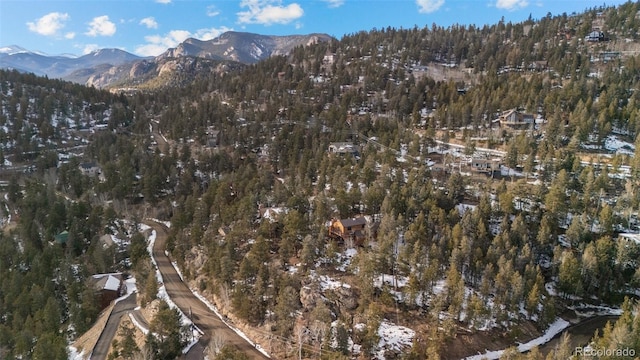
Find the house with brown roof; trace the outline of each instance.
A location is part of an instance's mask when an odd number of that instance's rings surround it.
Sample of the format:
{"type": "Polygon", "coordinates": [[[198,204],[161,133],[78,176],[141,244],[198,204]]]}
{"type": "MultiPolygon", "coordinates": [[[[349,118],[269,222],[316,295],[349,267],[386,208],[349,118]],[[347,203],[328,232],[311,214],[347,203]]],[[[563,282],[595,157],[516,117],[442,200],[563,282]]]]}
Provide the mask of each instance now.
{"type": "Polygon", "coordinates": [[[362,244],[366,237],[366,232],[367,220],[363,216],[344,219],[333,219],[330,224],[329,229],[329,236],[333,238],[338,238],[342,240],[353,240],[357,244],[362,244]]]}
{"type": "Polygon", "coordinates": [[[122,295],[125,291],[123,277],[122,273],[108,273],[106,274],[95,274],[89,279],[96,293],[97,300],[101,310],[105,308],[113,301],[122,295]]]}
{"type": "Polygon", "coordinates": [[[498,119],[501,126],[507,128],[515,130],[524,130],[529,128],[534,125],[535,120],[533,115],[524,113],[515,108],[510,110],[505,111],[500,115],[498,119]]]}

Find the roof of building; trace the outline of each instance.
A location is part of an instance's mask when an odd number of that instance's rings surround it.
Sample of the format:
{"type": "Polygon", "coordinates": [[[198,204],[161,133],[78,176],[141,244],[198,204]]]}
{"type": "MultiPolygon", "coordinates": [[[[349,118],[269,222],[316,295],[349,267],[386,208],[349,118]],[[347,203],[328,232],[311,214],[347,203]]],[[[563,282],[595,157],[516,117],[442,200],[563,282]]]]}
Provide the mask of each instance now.
{"type": "Polygon", "coordinates": [[[343,226],[348,227],[361,225],[365,225],[367,220],[363,217],[357,217],[355,218],[341,219],[340,222],[341,222],[343,226]]]}
{"type": "Polygon", "coordinates": [[[99,290],[103,290],[118,291],[121,285],[122,279],[122,274],[118,273],[113,273],[109,274],[96,274],[92,276],[94,280],[96,280],[95,284],[95,288],[99,290]]]}
{"type": "Polygon", "coordinates": [[[84,163],[80,163],[79,166],[84,169],[89,169],[97,167],[97,164],[94,162],[82,162],[84,163]]]}
{"type": "Polygon", "coordinates": [[[66,243],[68,240],[69,234],[67,230],[66,230],[54,236],[55,241],[62,244],[66,243]]]}
{"type": "Polygon", "coordinates": [[[333,148],[335,152],[342,153],[349,153],[356,152],[357,148],[353,143],[349,142],[333,142],[329,144],[329,149],[333,148]]]}

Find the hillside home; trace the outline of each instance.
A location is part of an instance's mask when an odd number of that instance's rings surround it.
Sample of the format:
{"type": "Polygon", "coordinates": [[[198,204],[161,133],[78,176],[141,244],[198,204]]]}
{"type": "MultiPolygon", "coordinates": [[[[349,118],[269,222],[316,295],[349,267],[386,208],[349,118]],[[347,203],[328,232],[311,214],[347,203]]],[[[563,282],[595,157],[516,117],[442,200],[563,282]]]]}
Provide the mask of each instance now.
{"type": "Polygon", "coordinates": [[[331,238],[338,238],[342,240],[353,240],[357,244],[361,245],[364,241],[366,237],[365,229],[367,225],[367,220],[363,216],[345,219],[333,219],[330,224],[328,231],[331,238]]]}
{"type": "Polygon", "coordinates": [[[616,60],[621,58],[621,53],[617,51],[604,51],[599,53],[599,60],[602,61],[606,62],[616,60]]]}
{"type": "Polygon", "coordinates": [[[590,33],[585,37],[585,41],[590,42],[602,42],[609,41],[609,39],[605,34],[603,31],[599,31],[595,30],[597,31],[593,31],[590,33]]]}
{"type": "Polygon", "coordinates": [[[328,53],[324,55],[323,59],[323,63],[329,65],[333,65],[335,61],[335,54],[329,53],[328,53]]]}
{"type": "Polygon", "coordinates": [[[534,72],[539,72],[546,71],[548,68],[548,61],[535,61],[531,63],[530,63],[528,67],[528,70],[534,72]]]}
{"type": "Polygon", "coordinates": [[[483,173],[492,174],[496,171],[500,171],[500,162],[496,160],[491,159],[472,158],[471,163],[471,167],[473,171],[483,173]]]}
{"type": "Polygon", "coordinates": [[[356,156],[358,155],[358,147],[350,142],[333,142],[329,144],[328,151],[329,153],[334,154],[342,155],[349,154],[356,156]]]}
{"type": "Polygon", "coordinates": [[[214,130],[213,128],[209,127],[206,132],[206,141],[205,146],[209,148],[215,148],[219,145],[220,141],[220,131],[218,130],[214,130]]]}
{"type": "Polygon", "coordinates": [[[83,175],[90,176],[96,176],[100,174],[101,170],[99,166],[94,162],[84,162],[79,164],[79,168],[83,175]]]}
{"type": "Polygon", "coordinates": [[[110,303],[122,295],[125,291],[123,277],[121,273],[111,273],[107,274],[94,274],[89,280],[94,288],[99,306],[101,310],[109,306],[110,303]]]}
{"type": "Polygon", "coordinates": [[[531,114],[527,114],[523,113],[516,109],[512,109],[504,112],[500,115],[498,119],[501,126],[504,127],[515,130],[522,130],[530,128],[534,123],[534,116],[531,114]]]}

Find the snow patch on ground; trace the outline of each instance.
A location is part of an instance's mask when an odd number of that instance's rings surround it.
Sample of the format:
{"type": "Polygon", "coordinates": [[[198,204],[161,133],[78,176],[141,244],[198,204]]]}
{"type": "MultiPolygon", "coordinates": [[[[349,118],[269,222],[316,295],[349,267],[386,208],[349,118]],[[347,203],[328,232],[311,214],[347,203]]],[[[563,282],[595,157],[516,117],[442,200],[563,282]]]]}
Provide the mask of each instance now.
{"type": "Polygon", "coordinates": [[[172,264],[172,265],[176,271],[182,282],[183,281],[184,283],[184,278],[182,273],[178,266],[178,264],[174,261],[170,263],[172,264]]]}
{"type": "Polygon", "coordinates": [[[320,275],[318,279],[320,284],[320,287],[322,291],[329,290],[333,290],[339,288],[348,288],[352,287],[348,284],[341,282],[330,277],[326,275],[320,275]]]}
{"type": "Polygon", "coordinates": [[[341,253],[337,256],[339,256],[339,264],[336,268],[336,270],[340,271],[345,272],[350,264],[353,258],[357,253],[357,250],[354,248],[349,248],[344,251],[344,253],[341,253]]]}
{"type": "Polygon", "coordinates": [[[619,140],[617,136],[613,135],[608,135],[604,142],[604,148],[607,150],[622,154],[633,156],[635,151],[635,145],[621,140],[619,140]]]}
{"type": "Polygon", "coordinates": [[[623,310],[619,308],[614,308],[606,306],[595,305],[585,304],[579,304],[579,305],[567,307],[573,310],[578,316],[583,317],[606,316],[622,316],[623,310]]]}
{"type": "Polygon", "coordinates": [[[408,277],[404,276],[396,275],[396,276],[389,274],[382,274],[374,279],[374,286],[380,288],[384,285],[401,288],[406,286],[408,282],[408,277]]]}
{"type": "Polygon", "coordinates": [[[116,303],[125,299],[135,292],[137,292],[136,279],[132,277],[132,278],[125,280],[126,293],[122,296],[116,299],[115,301],[116,303]]]}
{"type": "Polygon", "coordinates": [[[378,345],[379,350],[377,353],[377,358],[383,360],[385,359],[385,352],[389,350],[400,353],[407,348],[411,348],[415,335],[415,331],[406,327],[383,321],[378,328],[378,335],[380,338],[378,345]]]}
{"type": "Polygon", "coordinates": [[[68,346],[68,351],[69,355],[68,359],[71,360],[84,360],[85,358],[84,350],[80,352],[74,347],[72,346],[68,346]]]}
{"type": "Polygon", "coordinates": [[[149,220],[150,220],[163,225],[167,227],[167,228],[171,228],[171,222],[169,221],[162,221],[158,219],[153,218],[149,218],[149,220]]]}

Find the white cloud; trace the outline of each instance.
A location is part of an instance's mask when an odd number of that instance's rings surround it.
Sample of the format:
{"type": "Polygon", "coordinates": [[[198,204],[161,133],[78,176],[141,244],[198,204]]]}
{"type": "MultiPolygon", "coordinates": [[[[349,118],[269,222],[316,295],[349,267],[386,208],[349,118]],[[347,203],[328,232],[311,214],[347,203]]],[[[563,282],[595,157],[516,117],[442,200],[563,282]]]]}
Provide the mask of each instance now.
{"type": "Polygon", "coordinates": [[[148,18],[144,18],[138,23],[141,25],[143,25],[150,29],[156,29],[158,28],[158,24],[154,17],[146,17],[148,18]]]}
{"type": "Polygon", "coordinates": [[[330,8],[337,8],[345,4],[345,0],[322,0],[327,3],[330,8]]]}
{"type": "Polygon", "coordinates": [[[159,35],[146,36],[145,39],[147,43],[143,45],[137,46],[134,52],[138,55],[143,56],[158,56],[169,48],[172,48],[177,46],[188,38],[195,38],[204,41],[210,40],[227,31],[234,30],[223,26],[224,27],[217,28],[199,29],[194,33],[184,30],[173,30],[163,36],[159,35]]]}
{"type": "Polygon", "coordinates": [[[26,23],[30,31],[46,36],[59,36],[59,31],[65,26],[65,22],[71,17],[66,13],[53,12],[48,14],[47,14],[33,22],[28,22],[26,23]]]}
{"type": "Polygon", "coordinates": [[[85,55],[88,54],[99,49],[99,46],[96,44],[86,44],[83,48],[82,52],[84,56],[85,55]]]}
{"type": "Polygon", "coordinates": [[[248,8],[247,11],[238,12],[238,22],[242,24],[261,24],[265,25],[278,24],[287,24],[303,16],[304,12],[300,4],[294,3],[284,6],[281,0],[242,0],[240,4],[240,8],[248,8]]]}
{"type": "Polygon", "coordinates": [[[116,30],[116,25],[110,21],[108,16],[104,15],[104,16],[95,17],[89,24],[89,28],[85,34],[92,37],[101,36],[111,36],[115,34],[116,30]]]}
{"type": "Polygon", "coordinates": [[[171,2],[171,0],[156,0],[157,3],[166,4],[172,3],[171,2]]]}
{"type": "Polygon", "coordinates": [[[214,17],[220,14],[220,12],[215,5],[211,5],[206,7],[206,15],[210,17],[214,17]]]}
{"type": "Polygon", "coordinates": [[[76,32],[69,32],[65,34],[64,33],[64,38],[67,39],[74,39],[76,34],[74,33],[76,32]]]}
{"type": "Polygon", "coordinates": [[[524,8],[528,6],[529,4],[527,0],[497,0],[496,5],[496,7],[500,9],[510,10],[515,10],[518,8],[524,8]]]}
{"type": "Polygon", "coordinates": [[[234,29],[223,26],[219,28],[217,28],[201,29],[196,31],[196,33],[191,37],[193,37],[200,40],[205,41],[213,39],[219,36],[223,33],[228,31],[232,31],[234,29]]]}
{"type": "Polygon", "coordinates": [[[444,0],[416,0],[416,5],[417,3],[419,13],[432,13],[438,10],[444,4],[444,0]]]}

